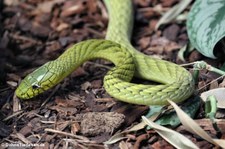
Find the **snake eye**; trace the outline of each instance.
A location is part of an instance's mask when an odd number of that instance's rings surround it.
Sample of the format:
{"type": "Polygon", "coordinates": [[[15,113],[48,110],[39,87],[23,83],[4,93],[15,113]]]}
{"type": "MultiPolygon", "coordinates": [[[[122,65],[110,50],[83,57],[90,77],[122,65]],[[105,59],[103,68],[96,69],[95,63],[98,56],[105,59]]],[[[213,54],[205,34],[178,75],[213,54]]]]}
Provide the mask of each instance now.
{"type": "Polygon", "coordinates": [[[34,84],[33,86],[32,84],[32,89],[36,89],[40,88],[40,86],[36,84],[34,84]]]}

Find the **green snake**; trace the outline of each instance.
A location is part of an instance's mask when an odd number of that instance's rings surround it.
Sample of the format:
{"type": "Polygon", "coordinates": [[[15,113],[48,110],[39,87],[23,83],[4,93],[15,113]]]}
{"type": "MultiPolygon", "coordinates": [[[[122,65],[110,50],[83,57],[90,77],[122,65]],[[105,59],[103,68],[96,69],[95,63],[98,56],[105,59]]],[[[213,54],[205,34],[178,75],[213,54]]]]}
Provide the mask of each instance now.
{"type": "Polygon", "coordinates": [[[30,99],[53,87],[62,81],[66,77],[83,63],[88,60],[99,58],[103,58],[112,62],[116,65],[110,70],[108,72],[104,78],[104,88],[111,96],[119,100],[129,103],[143,105],[164,105],[168,104],[168,99],[178,103],[185,100],[194,92],[194,82],[191,74],[187,70],[180,66],[173,63],[148,56],[139,52],[131,45],[130,41],[133,25],[133,12],[131,0],[105,0],[106,5],[109,12],[109,23],[107,31],[106,39],[93,39],[80,42],[67,49],[62,55],[55,60],[47,63],[37,69],[22,80],[19,86],[16,90],[17,97],[24,99],[30,99]],[[130,83],[133,76],[155,82],[156,85],[149,84],[149,85],[130,83]]]}

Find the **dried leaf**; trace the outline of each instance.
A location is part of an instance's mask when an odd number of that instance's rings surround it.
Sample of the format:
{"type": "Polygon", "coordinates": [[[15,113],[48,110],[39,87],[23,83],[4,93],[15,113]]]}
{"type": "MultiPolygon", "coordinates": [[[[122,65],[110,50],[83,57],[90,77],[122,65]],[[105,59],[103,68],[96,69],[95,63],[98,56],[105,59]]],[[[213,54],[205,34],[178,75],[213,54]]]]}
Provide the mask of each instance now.
{"type": "Polygon", "coordinates": [[[109,144],[107,145],[112,144],[113,144],[123,139],[129,138],[125,136],[123,131],[122,133],[118,133],[111,137],[108,141],[104,142],[104,144],[109,144]]]}
{"type": "Polygon", "coordinates": [[[6,6],[16,6],[20,3],[19,0],[5,0],[3,1],[6,6]]]}
{"type": "Polygon", "coordinates": [[[31,143],[25,136],[20,133],[16,133],[16,137],[24,143],[29,144],[31,143]]]}
{"type": "Polygon", "coordinates": [[[61,114],[66,116],[70,115],[69,116],[76,114],[78,110],[76,108],[72,107],[68,107],[54,106],[50,106],[52,107],[48,107],[50,108],[48,109],[55,110],[61,114]]]}
{"type": "Polygon", "coordinates": [[[81,130],[81,128],[79,124],[80,123],[74,122],[75,123],[71,124],[71,131],[74,135],[75,134],[81,130]]]}
{"type": "MultiPolygon", "coordinates": [[[[216,134],[216,130],[214,129],[213,124],[212,124],[210,119],[206,118],[208,119],[204,118],[206,119],[198,119],[194,121],[199,124],[202,128],[204,128],[205,131],[208,131],[212,133],[212,134],[216,134]]],[[[223,119],[214,119],[214,120],[221,132],[221,133],[225,134],[225,120],[223,119]]]]}
{"type": "Polygon", "coordinates": [[[129,149],[129,147],[127,143],[128,142],[121,141],[119,144],[119,148],[122,149],[129,149]]]}
{"type": "Polygon", "coordinates": [[[191,0],[183,0],[181,1],[171,9],[163,15],[163,16],[158,22],[155,29],[156,30],[158,29],[160,25],[165,24],[171,21],[177,17],[186,7],[190,4],[191,0]]]}
{"type": "Polygon", "coordinates": [[[73,107],[74,108],[83,106],[83,103],[78,100],[74,99],[65,99],[57,97],[56,96],[55,102],[57,105],[57,106],[69,108],[67,107],[73,107]]]}
{"type": "Polygon", "coordinates": [[[187,44],[186,44],[181,48],[180,49],[178,53],[178,56],[179,60],[182,60],[180,61],[185,62],[186,61],[184,57],[184,54],[187,48],[187,44]]]}
{"type": "Polygon", "coordinates": [[[11,81],[7,81],[6,83],[13,88],[17,87],[18,86],[17,82],[11,81]]]}
{"type": "Polygon", "coordinates": [[[84,9],[85,11],[85,8],[82,2],[83,1],[67,1],[64,5],[62,9],[61,16],[63,17],[67,17],[72,15],[81,13],[84,9]]]}
{"type": "Polygon", "coordinates": [[[198,147],[191,141],[187,138],[181,134],[177,132],[167,128],[159,125],[149,120],[144,116],[142,116],[143,121],[151,127],[162,137],[170,143],[170,144],[179,149],[190,149],[190,148],[194,149],[198,149],[198,147]]]}
{"type": "Polygon", "coordinates": [[[64,2],[66,0],[55,0],[51,1],[46,1],[37,5],[39,6],[37,8],[42,12],[46,13],[50,13],[51,12],[54,5],[60,3],[64,2]]]}
{"type": "Polygon", "coordinates": [[[13,112],[17,112],[21,110],[21,104],[19,99],[17,98],[15,94],[14,93],[13,100],[13,112]]]}
{"type": "Polygon", "coordinates": [[[219,85],[219,87],[222,87],[220,88],[225,87],[225,79],[223,79],[223,80],[219,85]]]}
{"type": "Polygon", "coordinates": [[[196,134],[203,138],[209,142],[217,146],[219,146],[223,148],[225,148],[225,140],[219,139],[214,139],[209,136],[199,125],[184,112],[172,101],[168,100],[169,103],[173,106],[177,113],[178,117],[179,117],[181,122],[188,131],[194,134],[196,134]]]}
{"type": "Polygon", "coordinates": [[[81,89],[85,91],[89,88],[90,88],[92,84],[91,83],[87,81],[88,82],[86,82],[81,85],[81,89]]]}
{"type": "Polygon", "coordinates": [[[205,101],[206,101],[207,97],[211,95],[214,95],[216,98],[218,102],[217,105],[218,108],[223,108],[224,110],[225,106],[225,88],[215,88],[217,89],[213,89],[202,93],[201,96],[202,100],[205,101]]]}
{"type": "Polygon", "coordinates": [[[214,81],[211,81],[209,88],[210,90],[215,89],[219,87],[219,85],[217,81],[213,80],[214,81]]]}

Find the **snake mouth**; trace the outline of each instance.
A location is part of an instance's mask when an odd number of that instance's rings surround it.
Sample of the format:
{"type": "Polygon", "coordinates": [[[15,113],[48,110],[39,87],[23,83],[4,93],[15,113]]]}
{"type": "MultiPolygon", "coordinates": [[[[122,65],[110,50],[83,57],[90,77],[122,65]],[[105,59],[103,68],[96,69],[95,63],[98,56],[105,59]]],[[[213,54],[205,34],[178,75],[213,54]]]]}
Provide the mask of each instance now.
{"type": "Polygon", "coordinates": [[[33,82],[37,82],[37,80],[33,77],[29,75],[30,76],[28,76],[23,80],[21,82],[19,86],[16,90],[15,93],[18,98],[26,100],[26,99],[30,99],[36,96],[45,91],[43,87],[42,87],[36,83],[30,83],[33,82]]]}
{"type": "Polygon", "coordinates": [[[31,88],[29,88],[25,90],[23,89],[22,91],[21,88],[17,88],[15,92],[16,96],[21,99],[26,100],[31,99],[37,96],[45,91],[47,91],[42,88],[38,88],[34,89],[32,86],[31,88]]]}
{"type": "Polygon", "coordinates": [[[19,88],[17,88],[15,92],[16,96],[17,97],[21,99],[30,99],[30,95],[25,92],[19,88]]]}

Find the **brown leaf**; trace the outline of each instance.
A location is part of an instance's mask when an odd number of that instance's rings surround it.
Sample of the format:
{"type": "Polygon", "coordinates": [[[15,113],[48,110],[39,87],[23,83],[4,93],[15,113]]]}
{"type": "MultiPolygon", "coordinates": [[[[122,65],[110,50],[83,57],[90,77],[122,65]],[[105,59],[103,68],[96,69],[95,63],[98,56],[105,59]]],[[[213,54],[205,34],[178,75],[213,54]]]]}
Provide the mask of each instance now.
{"type": "Polygon", "coordinates": [[[42,12],[46,13],[50,13],[51,12],[54,5],[60,3],[64,2],[66,0],[55,0],[51,1],[46,1],[38,4],[38,5],[37,9],[41,11],[42,12]]]}
{"type": "Polygon", "coordinates": [[[188,60],[190,61],[188,62],[194,62],[199,60],[203,57],[202,56],[198,51],[195,50],[192,52],[191,53],[188,60]]]}
{"type": "Polygon", "coordinates": [[[19,0],[4,0],[4,4],[8,6],[16,6],[20,3],[19,0]]]}
{"type": "Polygon", "coordinates": [[[31,21],[28,20],[28,19],[23,16],[18,20],[18,27],[23,31],[29,31],[31,29],[32,25],[31,21]]]}
{"type": "Polygon", "coordinates": [[[174,149],[174,147],[172,146],[164,140],[160,140],[151,145],[153,147],[151,148],[158,149],[174,149]]]}
{"type": "Polygon", "coordinates": [[[180,29],[180,27],[178,25],[174,24],[170,25],[169,27],[165,28],[163,32],[163,36],[167,38],[168,40],[172,41],[176,41],[178,33],[179,33],[180,29]]]}
{"type": "Polygon", "coordinates": [[[7,81],[6,83],[12,88],[14,88],[18,86],[17,82],[11,81],[7,81]]]}
{"type": "Polygon", "coordinates": [[[61,49],[62,48],[59,42],[55,41],[47,43],[46,42],[46,47],[45,54],[48,55],[49,55],[49,53],[57,51],[61,49]]]}
{"type": "Polygon", "coordinates": [[[173,51],[181,48],[181,46],[174,42],[170,42],[170,45],[169,43],[166,47],[165,45],[165,50],[163,50],[167,53],[169,53],[173,52],[173,51]]]}
{"type": "Polygon", "coordinates": [[[20,133],[25,136],[29,135],[29,133],[30,135],[32,131],[32,127],[31,123],[29,123],[26,125],[21,129],[20,129],[19,133],[20,133]]]}
{"type": "Polygon", "coordinates": [[[147,54],[152,55],[151,53],[154,52],[152,53],[158,54],[162,54],[164,51],[164,47],[160,46],[155,46],[157,47],[150,47],[148,48],[144,51],[143,52],[147,54]]]}
{"type": "Polygon", "coordinates": [[[102,87],[103,83],[102,79],[98,79],[100,80],[93,80],[91,83],[91,87],[94,89],[98,89],[102,87]]]}
{"type": "Polygon", "coordinates": [[[32,24],[31,33],[36,36],[44,38],[48,37],[49,33],[50,35],[51,29],[47,26],[45,26],[40,24],[36,22],[37,23],[34,23],[32,24]]]}
{"type": "MultiPolygon", "coordinates": [[[[199,120],[194,120],[202,127],[203,127],[204,130],[209,131],[213,134],[216,134],[214,127],[213,128],[212,123],[210,119],[197,119],[199,120]]],[[[221,132],[222,133],[224,134],[225,132],[225,120],[223,119],[215,119],[215,121],[217,124],[217,125],[221,132]]]]}
{"type": "Polygon", "coordinates": [[[82,1],[66,1],[64,4],[63,9],[61,13],[62,18],[63,17],[67,17],[72,15],[81,13],[85,8],[82,3],[82,1]]]}
{"type": "Polygon", "coordinates": [[[164,7],[170,7],[177,2],[179,2],[179,0],[161,0],[161,5],[164,7]]]}
{"type": "Polygon", "coordinates": [[[225,87],[225,79],[223,79],[223,80],[219,85],[219,87],[225,87]]]}
{"type": "Polygon", "coordinates": [[[64,121],[62,122],[57,122],[56,125],[56,129],[61,131],[65,129],[67,126],[68,128],[68,125],[72,122],[68,121],[64,121]]]}
{"type": "Polygon", "coordinates": [[[14,93],[13,100],[13,112],[16,112],[21,110],[21,105],[20,101],[16,96],[14,93]]]}
{"type": "Polygon", "coordinates": [[[61,31],[69,27],[69,24],[62,22],[56,27],[56,31],[60,32],[61,31]]]}
{"type": "Polygon", "coordinates": [[[121,105],[117,105],[117,107],[115,106],[112,110],[113,112],[117,112],[122,114],[125,115],[125,125],[128,126],[132,124],[135,120],[140,118],[140,116],[141,116],[150,109],[149,108],[148,106],[130,105],[124,104],[123,104],[121,105]]]}
{"type": "Polygon", "coordinates": [[[81,130],[81,129],[80,125],[76,122],[74,122],[71,126],[71,133],[76,134],[81,130]]]}
{"type": "Polygon", "coordinates": [[[65,116],[68,116],[73,115],[77,113],[77,109],[73,107],[66,107],[54,106],[50,106],[52,107],[48,107],[50,108],[48,109],[55,110],[61,114],[65,116]]]}
{"type": "Polygon", "coordinates": [[[93,85],[89,82],[86,82],[81,85],[81,89],[85,91],[93,85]]]}
{"type": "Polygon", "coordinates": [[[84,104],[82,103],[78,100],[72,100],[74,99],[69,100],[67,99],[63,99],[58,97],[55,99],[55,104],[56,102],[57,106],[66,107],[75,107],[73,108],[78,107],[82,105],[84,104]]]}
{"type": "Polygon", "coordinates": [[[128,142],[121,141],[119,144],[120,149],[128,149],[132,148],[132,144],[128,142]]]}
{"type": "Polygon", "coordinates": [[[219,87],[219,85],[217,81],[211,81],[209,89],[212,90],[210,89],[215,89],[219,87]]]}
{"type": "Polygon", "coordinates": [[[31,143],[25,136],[20,133],[16,133],[16,137],[24,143],[26,144],[30,144],[31,143]]]}
{"type": "Polygon", "coordinates": [[[73,77],[80,77],[88,74],[84,69],[83,67],[79,67],[70,75],[73,77]]]}
{"type": "Polygon", "coordinates": [[[152,38],[151,45],[152,46],[164,46],[164,47],[168,45],[169,44],[169,40],[164,37],[157,37],[159,38],[156,37],[154,38],[152,38]]]}
{"type": "Polygon", "coordinates": [[[148,47],[150,42],[150,37],[142,37],[138,42],[140,45],[141,49],[144,49],[148,47]]]}
{"type": "Polygon", "coordinates": [[[87,3],[87,7],[89,11],[87,12],[91,15],[97,11],[97,5],[96,0],[88,0],[87,3]]]}

